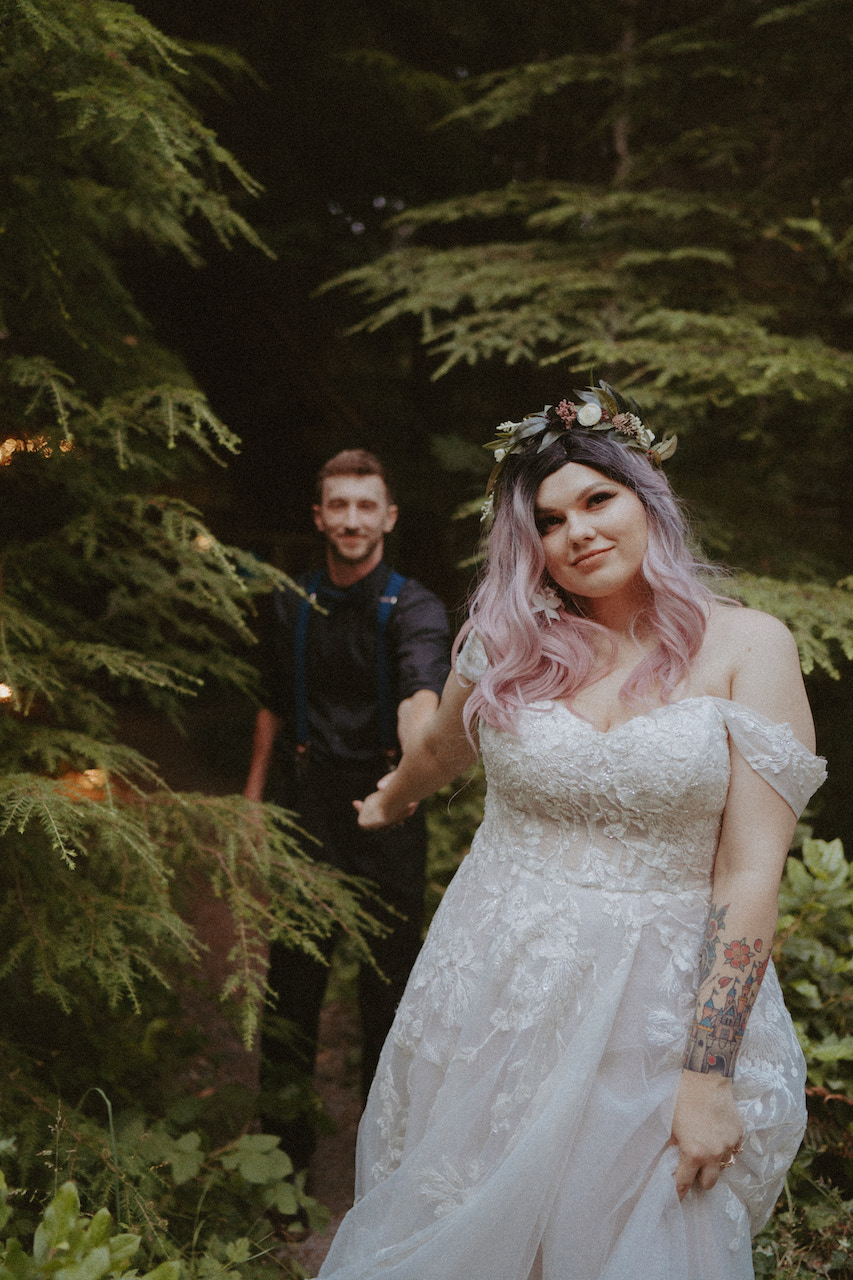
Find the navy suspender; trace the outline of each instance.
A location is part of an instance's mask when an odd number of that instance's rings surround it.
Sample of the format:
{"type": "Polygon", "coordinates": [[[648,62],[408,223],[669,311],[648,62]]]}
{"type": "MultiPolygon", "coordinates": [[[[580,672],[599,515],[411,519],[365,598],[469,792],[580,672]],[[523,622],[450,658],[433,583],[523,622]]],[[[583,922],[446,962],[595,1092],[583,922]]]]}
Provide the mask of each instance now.
{"type": "Polygon", "coordinates": [[[397,744],[396,721],[395,709],[392,703],[392,693],[387,652],[387,624],[401,588],[405,580],[398,572],[392,571],[385,588],[384,594],[379,599],[376,618],[376,659],[380,737],[380,741],[383,752],[388,756],[394,755],[397,744]]]}
{"type": "Polygon", "coordinates": [[[302,755],[307,750],[309,735],[308,706],[306,672],[306,652],[308,624],[313,603],[322,575],[322,570],[312,575],[305,587],[308,598],[302,598],[297,616],[294,639],[295,718],[297,753],[302,755]]]}
{"type": "MultiPolygon", "coordinates": [[[[376,666],[381,751],[390,756],[395,753],[397,744],[396,718],[388,660],[387,625],[405,579],[399,572],[392,571],[377,605],[376,620],[376,666]]],[[[298,755],[305,755],[309,741],[309,726],[306,666],[307,632],[312,606],[323,572],[317,572],[306,582],[305,589],[308,599],[302,598],[297,615],[294,636],[294,677],[296,748],[298,755]]],[[[275,608],[281,620],[286,621],[281,593],[275,591],[275,608]]]]}

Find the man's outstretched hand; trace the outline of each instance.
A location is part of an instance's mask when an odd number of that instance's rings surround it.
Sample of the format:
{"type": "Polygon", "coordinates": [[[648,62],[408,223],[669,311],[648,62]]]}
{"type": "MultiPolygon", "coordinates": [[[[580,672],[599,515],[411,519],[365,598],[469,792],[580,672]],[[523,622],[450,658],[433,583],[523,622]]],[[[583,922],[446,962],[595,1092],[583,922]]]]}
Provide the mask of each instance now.
{"type": "Polygon", "coordinates": [[[391,771],[377,782],[377,790],[361,801],[355,800],[353,804],[358,814],[358,826],[366,830],[381,830],[400,825],[417,810],[417,802],[408,803],[402,810],[394,810],[389,806],[388,798],[382,794],[395,774],[391,771]]]}

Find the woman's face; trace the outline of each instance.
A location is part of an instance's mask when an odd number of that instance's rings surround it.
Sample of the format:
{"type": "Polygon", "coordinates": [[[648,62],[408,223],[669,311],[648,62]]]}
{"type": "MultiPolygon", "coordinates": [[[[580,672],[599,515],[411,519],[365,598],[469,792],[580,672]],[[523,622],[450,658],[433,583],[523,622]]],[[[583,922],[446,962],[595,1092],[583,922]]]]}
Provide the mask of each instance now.
{"type": "Polygon", "coordinates": [[[632,490],[579,463],[569,462],[542,482],[536,496],[535,519],[542,541],[547,569],[554,582],[573,595],[599,601],[623,594],[627,596],[636,595],[643,586],[642,564],[648,543],[648,523],[644,506],[632,490]]]}

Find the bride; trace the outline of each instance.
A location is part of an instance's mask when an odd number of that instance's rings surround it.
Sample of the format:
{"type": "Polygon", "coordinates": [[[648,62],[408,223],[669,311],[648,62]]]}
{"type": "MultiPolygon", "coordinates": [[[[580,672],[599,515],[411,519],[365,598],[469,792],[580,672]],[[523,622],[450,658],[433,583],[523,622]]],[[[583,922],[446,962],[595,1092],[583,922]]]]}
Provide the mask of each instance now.
{"type": "Polygon", "coordinates": [[[659,466],[675,441],[655,442],[637,408],[603,384],[500,430],[490,493],[494,512],[487,562],[438,713],[383,787],[360,804],[360,825],[377,829],[404,820],[416,804],[484,755],[488,787],[484,821],[432,924],[381,1057],[359,1133],[356,1204],[341,1226],[320,1275],[339,1280],[686,1280],[746,1280],[753,1275],[750,1238],[770,1213],[803,1132],[805,1065],[770,962],[779,881],[798,813],[824,777],[793,639],[777,619],[717,599],[687,549],[682,515],[659,466]]]}

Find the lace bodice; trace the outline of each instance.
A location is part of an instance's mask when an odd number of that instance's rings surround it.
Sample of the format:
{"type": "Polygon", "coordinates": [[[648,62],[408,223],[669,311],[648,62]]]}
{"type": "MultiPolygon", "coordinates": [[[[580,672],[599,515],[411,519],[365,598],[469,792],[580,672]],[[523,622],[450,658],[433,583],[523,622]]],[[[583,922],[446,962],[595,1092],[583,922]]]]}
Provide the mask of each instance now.
{"type": "Polygon", "coordinates": [[[795,740],[789,725],[775,725],[743,707],[714,697],[697,697],[659,707],[603,733],[558,702],[542,702],[520,712],[516,736],[481,725],[481,745],[489,783],[483,838],[506,847],[510,856],[526,861],[556,859],[562,875],[578,884],[639,892],[652,888],[685,892],[704,889],[711,874],[730,775],[729,735],[753,766],[797,811],[824,777],[824,766],[795,740]]]}
{"type": "MultiPolygon", "coordinates": [[[[519,712],[515,735],[480,724],[480,740],[489,786],[482,838],[520,861],[554,861],[559,875],[579,885],[637,892],[653,889],[700,892],[708,886],[730,779],[730,739],[754,770],[771,784],[797,814],[825,777],[825,765],[795,738],[789,724],[778,725],[743,705],[711,696],[698,696],[659,706],[603,733],[559,702],[540,701],[519,712]]],[[[475,682],[485,670],[486,658],[479,638],[472,634],[457,661],[457,673],[475,682]]]]}
{"type": "Polygon", "coordinates": [[[651,888],[687,890],[704,888],[708,883],[729,781],[729,757],[726,734],[713,707],[701,702],[636,718],[608,733],[601,733],[556,702],[528,709],[519,715],[518,737],[481,725],[481,744],[489,785],[482,838],[505,849],[509,856],[524,862],[553,860],[559,865],[548,872],[584,886],[641,891],[651,888]]]}

